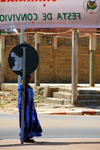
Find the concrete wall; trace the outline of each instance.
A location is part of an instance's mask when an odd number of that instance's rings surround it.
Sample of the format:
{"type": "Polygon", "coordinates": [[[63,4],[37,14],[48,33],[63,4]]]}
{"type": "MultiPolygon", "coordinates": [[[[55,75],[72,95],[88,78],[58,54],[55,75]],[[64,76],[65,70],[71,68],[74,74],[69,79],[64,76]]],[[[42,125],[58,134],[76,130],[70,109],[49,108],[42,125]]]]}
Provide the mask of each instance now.
{"type": "MultiPolygon", "coordinates": [[[[53,47],[53,36],[47,35],[42,35],[41,38],[41,50],[39,58],[40,60],[40,82],[43,83],[70,83],[71,81],[71,60],[72,46],[71,38],[58,38],[57,43],[57,50],[54,50],[53,47]]],[[[79,38],[78,43],[78,83],[89,83],[89,38],[87,37],[82,37],[84,38],[79,38]]],[[[18,78],[18,76],[12,72],[10,68],[9,69],[8,58],[9,53],[13,47],[20,43],[20,36],[18,35],[7,35],[5,36],[6,44],[6,73],[4,76],[4,82],[17,82],[18,78]]],[[[100,38],[97,38],[97,47],[95,61],[95,83],[100,83],[100,42],[100,38]]],[[[27,35],[27,38],[26,43],[31,45],[31,46],[35,47],[35,42],[34,35],[27,35]]],[[[34,82],[34,72],[32,75],[31,82],[34,82]]]]}

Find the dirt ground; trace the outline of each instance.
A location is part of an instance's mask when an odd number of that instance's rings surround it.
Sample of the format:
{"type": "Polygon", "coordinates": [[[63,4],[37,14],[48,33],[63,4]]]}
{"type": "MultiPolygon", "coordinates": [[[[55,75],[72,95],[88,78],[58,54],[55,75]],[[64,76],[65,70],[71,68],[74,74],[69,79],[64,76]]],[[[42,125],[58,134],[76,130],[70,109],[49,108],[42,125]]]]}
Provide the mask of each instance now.
{"type": "MultiPolygon", "coordinates": [[[[68,106],[69,105],[64,106],[66,105],[62,105],[51,103],[47,103],[46,100],[45,96],[42,94],[44,93],[43,88],[42,90],[35,93],[34,94],[34,98],[35,106],[37,113],[40,112],[56,112],[65,111],[63,112],[70,111],[78,111],[84,109],[96,109],[100,110],[100,105],[95,106],[91,106],[79,107],[70,105],[68,106]]],[[[18,113],[17,97],[17,92],[7,91],[0,91],[0,114],[3,113],[11,113],[15,114],[18,113]]]]}
{"type": "MultiPolygon", "coordinates": [[[[0,91],[0,113],[4,113],[2,112],[9,113],[7,112],[11,113],[15,113],[14,114],[18,113],[17,100],[17,94],[16,92],[8,91],[0,91]]],[[[60,105],[56,104],[46,103],[46,99],[43,95],[43,92],[38,92],[40,93],[34,93],[34,97],[35,107],[37,112],[45,112],[49,111],[47,112],[56,111],[66,111],[66,109],[71,110],[72,110],[72,107],[71,107],[66,108],[64,105],[64,107],[60,105]]]]}

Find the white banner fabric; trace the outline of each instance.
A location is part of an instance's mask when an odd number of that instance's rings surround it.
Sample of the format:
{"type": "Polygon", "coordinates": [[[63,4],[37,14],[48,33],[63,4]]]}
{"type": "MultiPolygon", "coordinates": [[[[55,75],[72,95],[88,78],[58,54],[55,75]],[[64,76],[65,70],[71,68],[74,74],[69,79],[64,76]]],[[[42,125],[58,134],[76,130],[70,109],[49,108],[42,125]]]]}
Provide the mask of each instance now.
{"type": "Polygon", "coordinates": [[[0,29],[4,29],[23,28],[100,28],[100,0],[0,0],[0,29]]]}

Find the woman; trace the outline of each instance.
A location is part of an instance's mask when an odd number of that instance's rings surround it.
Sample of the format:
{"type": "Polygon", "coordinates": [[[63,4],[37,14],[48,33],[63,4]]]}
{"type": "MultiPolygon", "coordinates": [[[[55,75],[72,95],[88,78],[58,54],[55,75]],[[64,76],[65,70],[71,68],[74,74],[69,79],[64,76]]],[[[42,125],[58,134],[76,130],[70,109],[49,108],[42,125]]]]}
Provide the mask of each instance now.
{"type": "MultiPolygon", "coordinates": [[[[34,104],[34,95],[33,90],[29,84],[28,84],[30,80],[31,76],[32,75],[29,75],[25,77],[25,104],[24,119],[24,142],[29,142],[33,141],[33,142],[35,141],[30,138],[33,138],[35,136],[41,136],[42,129],[41,128],[39,121],[37,117],[37,115],[34,104]]],[[[18,106],[19,110],[19,122],[20,128],[19,137],[21,140],[21,125],[22,109],[22,92],[24,89],[22,88],[22,84],[20,84],[18,88],[19,96],[18,106]]]]}

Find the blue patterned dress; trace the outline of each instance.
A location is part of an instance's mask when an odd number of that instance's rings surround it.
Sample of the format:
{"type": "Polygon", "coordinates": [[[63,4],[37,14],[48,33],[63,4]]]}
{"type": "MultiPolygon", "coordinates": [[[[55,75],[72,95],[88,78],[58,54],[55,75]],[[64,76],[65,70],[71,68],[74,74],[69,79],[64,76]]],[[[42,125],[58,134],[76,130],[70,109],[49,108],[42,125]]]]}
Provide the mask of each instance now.
{"type": "MultiPolygon", "coordinates": [[[[32,88],[29,86],[28,86],[25,91],[25,105],[24,120],[24,141],[27,138],[33,138],[35,136],[41,136],[42,129],[40,125],[39,121],[37,117],[37,115],[34,104],[34,94],[32,88]]],[[[22,100],[21,91],[22,85],[23,84],[19,85],[18,89],[19,95],[18,107],[19,111],[19,123],[20,127],[19,138],[21,138],[21,124],[22,108],[22,100]]]]}

